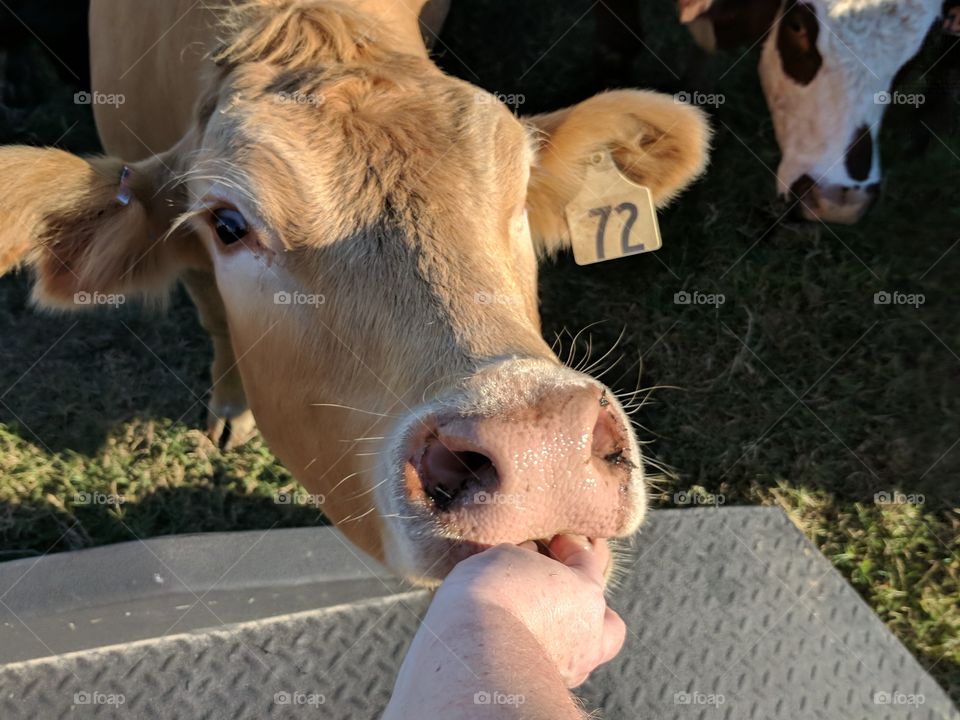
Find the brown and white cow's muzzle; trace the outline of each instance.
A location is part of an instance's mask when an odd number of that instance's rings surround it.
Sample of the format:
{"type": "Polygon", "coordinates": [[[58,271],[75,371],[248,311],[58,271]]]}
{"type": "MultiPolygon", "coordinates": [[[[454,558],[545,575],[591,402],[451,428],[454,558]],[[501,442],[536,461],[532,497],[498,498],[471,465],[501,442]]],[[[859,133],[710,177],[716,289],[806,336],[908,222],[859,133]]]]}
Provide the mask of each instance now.
{"type": "Polygon", "coordinates": [[[496,544],[549,539],[562,532],[604,539],[631,534],[642,520],[646,504],[641,454],[626,414],[608,389],[592,378],[547,360],[507,360],[489,367],[467,380],[455,393],[414,411],[390,439],[388,478],[396,478],[379,488],[378,502],[387,519],[385,552],[389,565],[422,582],[438,581],[462,558],[496,544]]]}

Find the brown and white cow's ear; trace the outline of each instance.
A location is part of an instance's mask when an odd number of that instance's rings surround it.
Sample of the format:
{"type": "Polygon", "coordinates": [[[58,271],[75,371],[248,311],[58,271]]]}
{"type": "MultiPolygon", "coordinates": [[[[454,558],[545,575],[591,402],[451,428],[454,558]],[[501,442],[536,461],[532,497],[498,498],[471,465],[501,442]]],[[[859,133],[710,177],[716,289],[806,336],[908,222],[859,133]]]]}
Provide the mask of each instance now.
{"type": "Polygon", "coordinates": [[[688,23],[701,16],[709,10],[715,0],[678,0],[678,7],[681,23],[688,23]]]}
{"type": "Polygon", "coordinates": [[[162,155],[128,166],[113,158],[84,159],[60,150],[13,146],[0,149],[0,275],[17,265],[27,265],[35,272],[34,299],[44,306],[78,310],[87,303],[75,301],[78,294],[89,293],[150,295],[165,291],[175,279],[179,269],[199,259],[188,237],[177,234],[166,237],[176,216],[182,211],[182,203],[168,187],[173,186],[170,170],[162,155]]]}
{"type": "Polygon", "coordinates": [[[585,177],[587,165],[597,152],[610,152],[619,170],[631,181],[649,188],[657,205],[664,206],[703,172],[707,166],[711,133],[705,114],[697,108],[675,101],[673,97],[648,91],[620,90],[598,95],[570,108],[525,119],[543,135],[531,172],[527,203],[532,235],[540,250],[549,254],[571,244],[565,213],[567,205],[578,195],[585,177]]]}
{"type": "Polygon", "coordinates": [[[729,50],[756,44],[769,32],[783,4],[783,0],[677,0],[681,21],[685,24],[698,45],[709,52],[720,50],[729,50]]]}

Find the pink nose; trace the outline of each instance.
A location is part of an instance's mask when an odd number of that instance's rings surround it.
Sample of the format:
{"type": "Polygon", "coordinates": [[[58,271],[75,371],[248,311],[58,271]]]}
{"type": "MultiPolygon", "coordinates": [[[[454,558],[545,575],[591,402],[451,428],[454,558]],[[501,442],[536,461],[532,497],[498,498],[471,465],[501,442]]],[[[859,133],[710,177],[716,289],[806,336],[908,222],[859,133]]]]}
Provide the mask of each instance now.
{"type": "Polygon", "coordinates": [[[428,507],[449,536],[486,544],[548,538],[563,532],[595,537],[609,537],[621,533],[629,520],[631,483],[640,472],[635,466],[626,417],[597,386],[556,389],[535,403],[505,416],[484,417],[453,415],[432,417],[414,440],[406,469],[406,488],[412,502],[428,507]]]}
{"type": "Polygon", "coordinates": [[[876,186],[867,186],[859,187],[836,185],[819,185],[808,175],[804,175],[792,185],[791,193],[798,203],[798,210],[804,219],[814,221],[818,220],[842,224],[855,224],[861,219],[871,205],[876,194],[876,186]]]}

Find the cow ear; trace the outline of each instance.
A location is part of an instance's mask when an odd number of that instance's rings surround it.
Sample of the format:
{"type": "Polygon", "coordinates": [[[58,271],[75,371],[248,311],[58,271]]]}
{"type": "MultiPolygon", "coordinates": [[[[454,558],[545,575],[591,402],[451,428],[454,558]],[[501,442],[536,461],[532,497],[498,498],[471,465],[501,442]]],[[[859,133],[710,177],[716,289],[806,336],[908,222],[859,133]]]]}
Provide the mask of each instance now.
{"type": "Polygon", "coordinates": [[[679,0],[680,20],[685,24],[698,45],[709,52],[720,50],[729,50],[756,44],[769,32],[781,8],[782,0],[679,0]]]}
{"type": "Polygon", "coordinates": [[[156,294],[166,292],[180,269],[197,254],[187,234],[169,233],[184,205],[170,168],[171,156],[159,156],[128,166],[113,158],[84,159],[60,150],[12,146],[0,148],[0,227],[0,276],[16,265],[27,265],[35,272],[34,299],[43,306],[71,309],[90,304],[82,299],[91,293],[118,294],[156,294]]]}
{"type": "Polygon", "coordinates": [[[621,90],[601,94],[570,108],[526,119],[542,135],[537,157],[533,164],[528,190],[527,205],[532,235],[540,250],[549,254],[570,244],[570,236],[565,215],[566,207],[579,193],[591,158],[598,152],[610,152],[619,170],[631,181],[649,188],[657,205],[664,206],[704,171],[707,164],[711,132],[705,115],[701,110],[659,93],[633,90],[621,90]]]}
{"type": "Polygon", "coordinates": [[[678,8],[681,22],[686,24],[707,12],[715,0],[678,0],[678,8]]]}

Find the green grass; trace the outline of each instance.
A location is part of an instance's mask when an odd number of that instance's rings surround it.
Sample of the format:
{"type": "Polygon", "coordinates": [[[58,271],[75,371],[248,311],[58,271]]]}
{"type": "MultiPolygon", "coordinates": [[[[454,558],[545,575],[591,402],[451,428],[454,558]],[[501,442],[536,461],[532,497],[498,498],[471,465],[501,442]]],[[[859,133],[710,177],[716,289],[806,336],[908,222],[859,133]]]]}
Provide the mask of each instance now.
{"type": "MultiPolygon", "coordinates": [[[[605,380],[625,391],[640,385],[665,387],[634,415],[656,458],[674,470],[657,481],[655,506],[671,507],[677,490],[724,495],[725,503],[781,506],[952,695],[960,699],[960,462],[960,324],[957,311],[960,249],[947,252],[960,237],[960,135],[954,122],[933,137],[908,107],[890,111],[881,141],[887,181],[880,204],[854,228],[780,222],[783,207],[771,196],[778,151],[758,83],[755,53],[733,66],[737,55],[718,56],[706,71],[693,67],[689,40],[673,21],[668,3],[645,5],[648,47],[632,67],[636,85],[674,91],[682,86],[663,63],[707,92],[723,92],[728,101],[714,113],[715,147],[711,172],[661,217],[665,248],[652,255],[579,269],[568,257],[543,267],[541,297],[546,337],[605,321],[589,330],[595,357],[616,346],[605,380]],[[723,293],[727,301],[719,308],[675,305],[672,296],[681,289],[723,293]],[[926,302],[920,308],[874,305],[873,294],[881,290],[923,293],[926,302]],[[879,505],[873,497],[881,491],[924,495],[923,505],[879,505]]],[[[131,308],[80,317],[39,315],[26,305],[26,277],[0,280],[0,546],[1,559],[169,533],[319,524],[323,518],[308,508],[274,504],[270,495],[293,482],[260,442],[224,455],[201,435],[209,347],[182,292],[163,316],[131,308]],[[73,502],[76,492],[120,493],[128,500],[120,507],[82,507],[73,502]]],[[[527,96],[523,112],[547,110],[583,98],[598,89],[593,68],[591,17],[566,32],[584,9],[577,2],[527,3],[464,3],[455,7],[438,53],[445,68],[494,91],[527,96]]],[[[53,91],[23,124],[0,130],[3,141],[53,142],[76,121],[61,143],[69,149],[89,150],[92,134],[89,116],[53,91]]]]}

